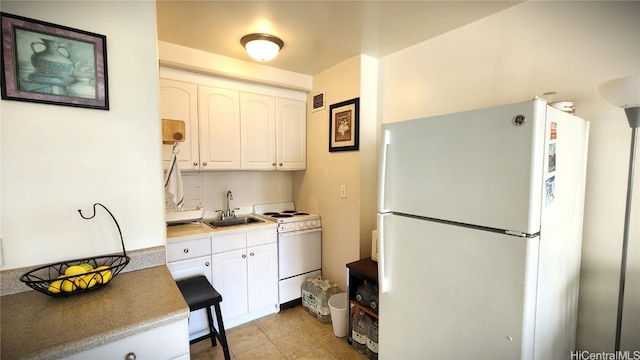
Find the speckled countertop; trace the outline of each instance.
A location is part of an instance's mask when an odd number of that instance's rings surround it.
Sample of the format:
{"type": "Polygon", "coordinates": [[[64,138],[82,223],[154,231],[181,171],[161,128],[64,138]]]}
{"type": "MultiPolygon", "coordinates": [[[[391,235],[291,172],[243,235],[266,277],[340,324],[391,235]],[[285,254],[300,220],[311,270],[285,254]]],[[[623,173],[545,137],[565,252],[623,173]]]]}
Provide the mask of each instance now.
{"type": "Polygon", "coordinates": [[[189,318],[189,309],[166,266],[162,265],[119,274],[113,281],[102,289],[64,298],[54,298],[32,290],[0,297],[0,344],[0,359],[42,359],[59,358],[83,351],[167,324],[189,318]]]}
{"type": "Polygon", "coordinates": [[[179,241],[206,236],[225,235],[237,232],[256,230],[259,228],[271,228],[275,229],[277,227],[277,223],[267,220],[264,221],[264,222],[217,228],[213,228],[201,222],[195,222],[190,224],[176,225],[167,227],[167,242],[179,241]]]}

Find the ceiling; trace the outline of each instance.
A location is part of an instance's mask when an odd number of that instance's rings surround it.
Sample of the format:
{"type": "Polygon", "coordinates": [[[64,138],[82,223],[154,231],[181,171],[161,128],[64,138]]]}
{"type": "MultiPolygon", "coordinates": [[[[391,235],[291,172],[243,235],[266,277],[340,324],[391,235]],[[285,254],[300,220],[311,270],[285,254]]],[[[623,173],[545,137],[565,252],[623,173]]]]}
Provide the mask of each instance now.
{"type": "Polygon", "coordinates": [[[444,33],[522,2],[518,1],[487,1],[483,0],[467,1],[238,1],[215,1],[157,0],[158,39],[163,41],[255,63],[246,53],[240,43],[240,38],[248,33],[265,32],[279,37],[286,43],[277,58],[264,64],[273,67],[309,75],[314,75],[358,54],[379,58],[444,33]]]}

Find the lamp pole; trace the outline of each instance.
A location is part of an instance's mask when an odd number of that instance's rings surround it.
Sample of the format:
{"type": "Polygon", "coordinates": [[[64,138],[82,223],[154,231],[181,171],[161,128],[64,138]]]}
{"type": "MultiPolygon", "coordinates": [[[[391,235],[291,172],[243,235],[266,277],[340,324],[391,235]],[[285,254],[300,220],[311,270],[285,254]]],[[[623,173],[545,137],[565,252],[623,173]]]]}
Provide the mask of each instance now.
{"type": "Polygon", "coordinates": [[[628,174],[627,193],[625,215],[623,236],[622,253],[619,288],[615,344],[615,349],[616,355],[620,350],[622,320],[625,288],[626,272],[627,256],[631,215],[633,187],[636,148],[638,127],[640,127],[640,107],[630,107],[624,109],[632,131],[630,151],[629,169],[628,174]]]}

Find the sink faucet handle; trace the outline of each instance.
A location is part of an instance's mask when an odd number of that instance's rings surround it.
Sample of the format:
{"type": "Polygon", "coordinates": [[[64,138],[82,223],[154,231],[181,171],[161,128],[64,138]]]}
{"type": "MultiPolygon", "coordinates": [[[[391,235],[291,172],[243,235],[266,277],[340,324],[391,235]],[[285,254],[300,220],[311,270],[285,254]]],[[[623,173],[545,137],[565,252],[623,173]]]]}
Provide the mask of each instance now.
{"type": "Polygon", "coordinates": [[[223,219],[224,215],[224,211],[222,210],[217,210],[213,211],[215,212],[217,216],[218,212],[220,215],[220,219],[223,219]]]}
{"type": "Polygon", "coordinates": [[[234,208],[232,211],[231,209],[230,216],[234,217],[236,216],[235,212],[236,210],[240,210],[240,208],[234,208]]]}

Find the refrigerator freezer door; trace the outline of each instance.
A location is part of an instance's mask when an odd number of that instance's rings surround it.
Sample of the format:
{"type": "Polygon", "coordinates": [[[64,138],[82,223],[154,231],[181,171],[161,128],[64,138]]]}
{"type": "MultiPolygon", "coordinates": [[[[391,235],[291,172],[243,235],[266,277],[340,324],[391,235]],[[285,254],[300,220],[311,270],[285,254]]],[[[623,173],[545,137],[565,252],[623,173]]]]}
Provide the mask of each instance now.
{"type": "Polygon", "coordinates": [[[379,279],[385,281],[385,290],[380,292],[379,305],[379,359],[532,359],[533,353],[538,238],[523,238],[390,214],[379,215],[379,238],[384,249],[381,253],[384,261],[379,264],[379,279]]]}
{"type": "Polygon", "coordinates": [[[546,103],[540,99],[523,103],[387,124],[382,127],[383,139],[378,211],[403,213],[531,234],[537,233],[540,228],[540,212],[543,184],[543,170],[546,103]]]}

